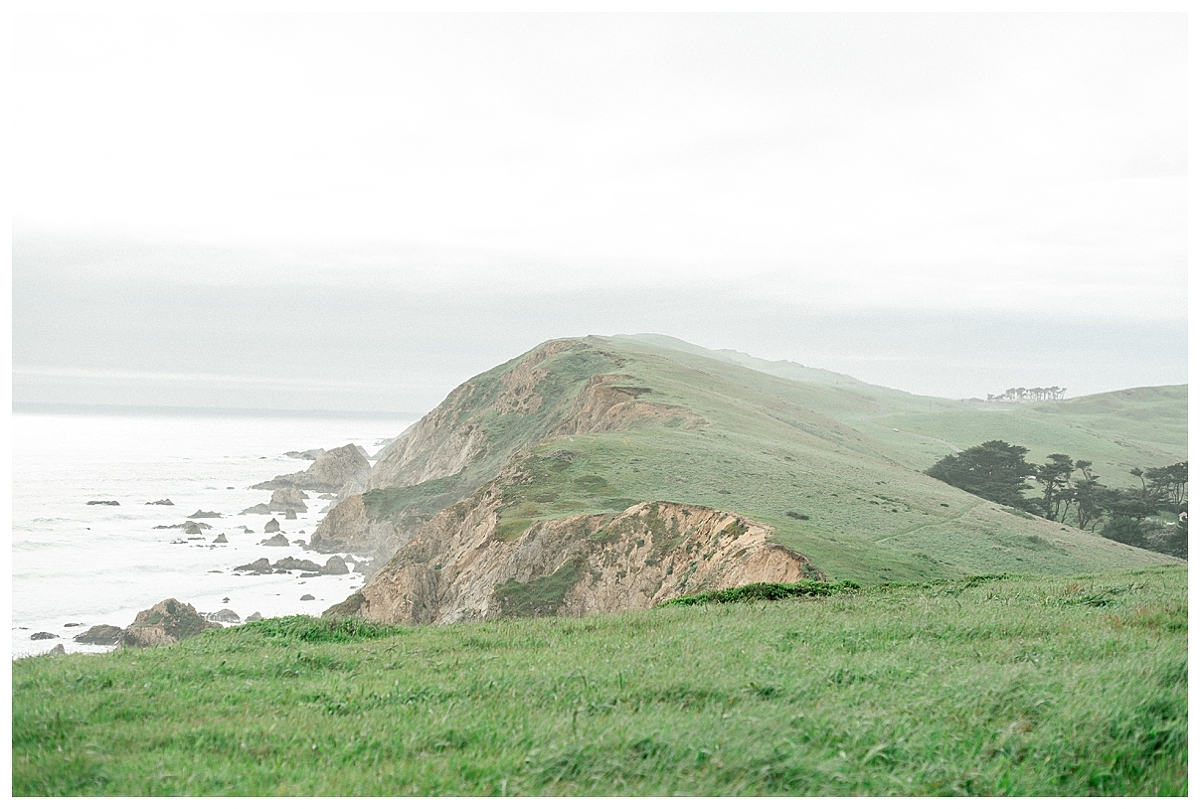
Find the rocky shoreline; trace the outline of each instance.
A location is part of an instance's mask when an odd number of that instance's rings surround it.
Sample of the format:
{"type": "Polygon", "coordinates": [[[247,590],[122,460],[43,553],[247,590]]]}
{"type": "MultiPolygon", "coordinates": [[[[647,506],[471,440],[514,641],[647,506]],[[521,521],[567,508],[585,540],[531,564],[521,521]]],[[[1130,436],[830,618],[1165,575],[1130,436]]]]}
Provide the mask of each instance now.
{"type": "MultiPolygon", "coordinates": [[[[247,487],[271,492],[270,501],[240,511],[196,509],[185,516],[146,527],[174,534],[168,540],[171,545],[239,553],[244,559],[207,572],[235,577],[268,575],[293,577],[298,585],[314,579],[355,580],[354,590],[364,581],[372,560],[360,554],[319,554],[307,546],[306,535],[321,518],[304,503],[314,494],[325,500],[324,511],[350,494],[360,492],[370,472],[370,462],[361,446],[350,444],[330,450],[308,450],[283,453],[282,457],[312,461],[307,469],[247,487]],[[239,516],[258,513],[269,515],[260,532],[245,524],[223,525],[239,516]],[[248,552],[253,547],[290,547],[292,554],[269,558],[248,552]]],[[[142,610],[125,626],[71,620],[59,627],[13,626],[16,632],[35,630],[23,637],[40,644],[58,641],[51,648],[34,654],[56,654],[172,644],[205,630],[262,620],[262,609],[255,609],[243,618],[229,607],[206,611],[195,608],[188,597],[178,592],[142,610]]],[[[173,508],[180,496],[175,494],[146,502],[145,506],[173,508]]],[[[118,500],[89,500],[86,505],[120,508],[118,500]]],[[[294,603],[319,600],[311,592],[301,592],[294,603]]],[[[312,608],[294,610],[312,613],[312,608]]],[[[319,601],[329,603],[328,595],[319,601]]]]}

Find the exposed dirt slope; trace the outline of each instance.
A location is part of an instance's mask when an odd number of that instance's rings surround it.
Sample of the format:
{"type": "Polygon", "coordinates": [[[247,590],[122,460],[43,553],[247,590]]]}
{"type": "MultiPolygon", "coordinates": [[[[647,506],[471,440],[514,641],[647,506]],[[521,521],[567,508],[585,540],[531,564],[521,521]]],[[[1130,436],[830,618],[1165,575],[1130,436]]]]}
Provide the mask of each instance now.
{"type": "Polygon", "coordinates": [[[599,370],[615,371],[625,363],[624,357],[579,340],[550,341],[494,371],[482,374],[453,390],[444,402],[407,430],[381,452],[365,487],[368,497],[346,497],[334,507],[310,540],[313,548],[325,552],[354,551],[385,559],[409,541],[440,509],[470,494],[498,473],[517,453],[551,437],[623,430],[658,420],[693,429],[708,424],[686,408],[642,399],[651,389],[629,385],[630,376],[618,373],[593,373],[599,370]],[[442,484],[431,496],[417,488],[440,480],[442,484]]]}
{"type": "Polygon", "coordinates": [[[679,595],[764,581],[792,581],[825,577],[801,555],[769,541],[770,527],[730,513],[671,503],[640,503],[617,515],[581,515],[537,522],[513,540],[503,541],[496,536],[497,514],[504,486],[499,483],[440,513],[357,593],[329,610],[327,614],[353,614],[388,623],[423,624],[530,615],[578,615],[646,608],[679,595]]]}

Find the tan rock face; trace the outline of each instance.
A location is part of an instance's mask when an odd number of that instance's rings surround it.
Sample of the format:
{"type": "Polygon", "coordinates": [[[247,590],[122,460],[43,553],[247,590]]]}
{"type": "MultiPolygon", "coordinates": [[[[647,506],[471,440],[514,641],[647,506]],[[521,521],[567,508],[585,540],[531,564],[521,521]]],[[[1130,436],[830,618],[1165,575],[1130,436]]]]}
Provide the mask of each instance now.
{"type": "Polygon", "coordinates": [[[626,430],[644,422],[680,419],[680,426],[693,429],[708,423],[684,407],[639,400],[638,396],[652,392],[648,389],[625,384],[631,378],[623,374],[592,375],[581,390],[554,435],[563,436],[626,430]]]}
{"type": "Polygon", "coordinates": [[[673,503],[640,503],[618,515],[583,515],[535,523],[514,540],[500,541],[495,534],[499,489],[494,486],[441,513],[349,600],[329,612],[350,613],[389,623],[421,624],[531,615],[580,615],[648,608],[668,599],[695,592],[721,589],[762,581],[791,582],[807,578],[825,579],[803,556],[769,541],[770,527],[727,512],[673,503]]]}
{"type": "Polygon", "coordinates": [[[357,552],[386,560],[409,540],[418,526],[407,532],[402,531],[404,526],[387,520],[373,521],[369,519],[362,495],[358,494],[347,498],[333,507],[308,540],[310,549],[324,553],[357,552]]]}

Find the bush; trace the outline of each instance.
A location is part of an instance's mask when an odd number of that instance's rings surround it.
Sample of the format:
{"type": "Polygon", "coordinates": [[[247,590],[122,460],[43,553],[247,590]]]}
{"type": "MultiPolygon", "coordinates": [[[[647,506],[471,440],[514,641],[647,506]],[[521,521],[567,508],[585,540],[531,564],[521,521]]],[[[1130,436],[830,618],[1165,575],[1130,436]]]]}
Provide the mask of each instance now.
{"type": "Polygon", "coordinates": [[[764,600],[777,600],[801,597],[818,597],[859,590],[861,586],[850,580],[831,582],[806,580],[793,583],[756,583],[718,591],[693,594],[665,601],[660,606],[686,606],[711,603],[729,603],[764,600]]]}

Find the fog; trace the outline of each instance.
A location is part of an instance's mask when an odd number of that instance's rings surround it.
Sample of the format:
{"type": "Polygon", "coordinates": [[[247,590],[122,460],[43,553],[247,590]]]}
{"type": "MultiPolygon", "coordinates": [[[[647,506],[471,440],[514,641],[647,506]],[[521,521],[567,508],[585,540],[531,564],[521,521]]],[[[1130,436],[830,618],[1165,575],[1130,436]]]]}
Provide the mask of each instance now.
{"type": "Polygon", "coordinates": [[[824,368],[916,393],[965,398],[1022,386],[1064,386],[1070,395],[1187,381],[1187,23],[1185,15],[147,15],[22,15],[13,18],[13,403],[129,405],[422,412],[467,378],[557,336],[650,332],[824,368]]]}

